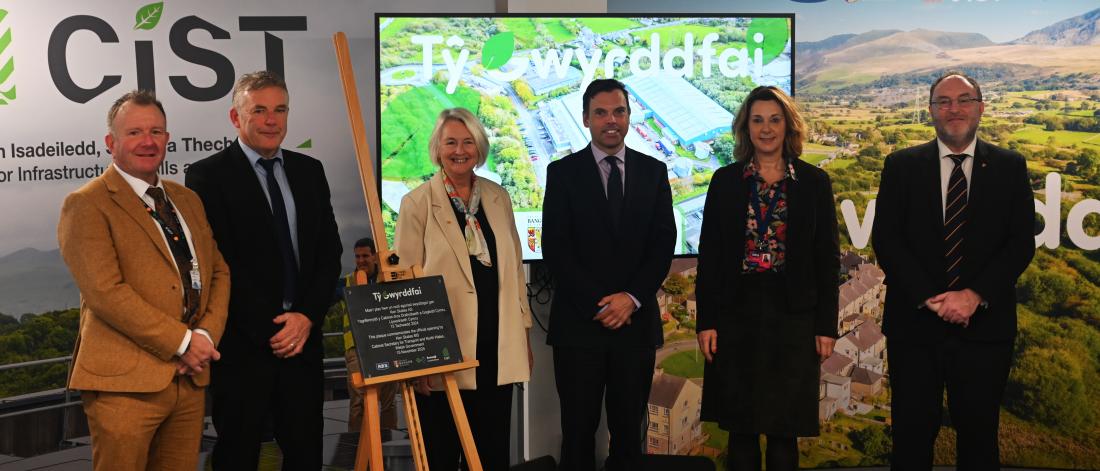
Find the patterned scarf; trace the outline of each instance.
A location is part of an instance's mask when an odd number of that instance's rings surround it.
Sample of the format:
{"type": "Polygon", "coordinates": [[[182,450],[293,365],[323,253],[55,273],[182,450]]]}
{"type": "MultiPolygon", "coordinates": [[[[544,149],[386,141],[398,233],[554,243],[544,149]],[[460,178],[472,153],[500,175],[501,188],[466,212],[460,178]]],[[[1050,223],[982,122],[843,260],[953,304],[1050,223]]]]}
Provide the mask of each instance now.
{"type": "Polygon", "coordinates": [[[475,256],[481,264],[488,267],[492,266],[491,258],[487,248],[487,243],[479,223],[476,217],[480,204],[480,186],[476,184],[477,176],[473,178],[470,202],[468,207],[458,194],[449,176],[444,173],[444,183],[447,194],[455,208],[464,214],[466,222],[464,236],[469,255],[475,256]]]}

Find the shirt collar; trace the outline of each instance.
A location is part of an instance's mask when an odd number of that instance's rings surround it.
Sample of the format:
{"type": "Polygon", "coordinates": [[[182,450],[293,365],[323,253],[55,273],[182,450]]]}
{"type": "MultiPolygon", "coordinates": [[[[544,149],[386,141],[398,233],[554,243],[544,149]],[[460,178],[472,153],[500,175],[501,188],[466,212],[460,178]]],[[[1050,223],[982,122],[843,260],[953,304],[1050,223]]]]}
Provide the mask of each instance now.
{"type": "Polygon", "coordinates": [[[619,158],[619,160],[625,164],[625,160],[626,148],[625,143],[619,151],[614,154],[609,154],[605,152],[593,144],[590,144],[590,148],[598,165],[600,163],[609,155],[614,155],[619,158]]]}
{"type": "MultiPolygon", "coordinates": [[[[260,159],[264,157],[251,148],[246,144],[238,137],[237,141],[252,166],[255,167],[260,159]]],[[[282,159],[282,150],[280,147],[273,158],[282,159]]]]}
{"type": "MultiPolygon", "coordinates": [[[[758,176],[758,171],[755,165],[755,161],[753,159],[749,159],[746,164],[742,177],[743,179],[747,179],[758,176]]],[[[783,157],[786,164],[786,174],[783,179],[788,178],[793,181],[798,181],[793,164],[793,160],[783,157]]]]}
{"type": "Polygon", "coordinates": [[[940,159],[944,158],[950,155],[963,154],[973,157],[975,152],[977,137],[975,137],[962,152],[957,153],[950,150],[946,144],[937,137],[937,143],[940,159]]]}
{"type": "Polygon", "coordinates": [[[150,187],[155,187],[163,189],[163,185],[158,176],[156,184],[152,185],[141,179],[133,176],[122,170],[119,166],[112,164],[122,177],[130,186],[136,194],[140,197],[144,196],[150,187]]]}

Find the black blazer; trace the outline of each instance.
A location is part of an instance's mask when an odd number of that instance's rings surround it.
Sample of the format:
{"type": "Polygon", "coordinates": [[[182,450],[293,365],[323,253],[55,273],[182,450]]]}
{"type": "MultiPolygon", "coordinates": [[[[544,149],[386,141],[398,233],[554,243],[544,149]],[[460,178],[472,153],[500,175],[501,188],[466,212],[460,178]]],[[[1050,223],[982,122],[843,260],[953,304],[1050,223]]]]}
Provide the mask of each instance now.
{"type": "Polygon", "coordinates": [[[1035,212],[1033,196],[1023,155],[977,140],[969,192],[961,277],[958,289],[971,288],[989,305],[979,308],[966,328],[943,321],[931,310],[921,307],[925,300],[947,290],[943,237],[943,210],[938,142],[934,141],[895,152],[886,158],[877,199],[872,240],[879,263],[886,274],[887,291],[883,331],[895,341],[935,342],[950,334],[976,340],[1011,340],[1017,329],[1015,283],[1032,259],[1035,249],[1034,234],[1035,212]]]}
{"type": "Polygon", "coordinates": [[[575,347],[618,346],[655,346],[663,343],[656,294],[668,273],[677,238],[666,166],[652,157],[627,148],[625,166],[624,207],[618,234],[611,228],[607,199],[590,144],[582,150],[552,163],[547,168],[547,188],[544,200],[542,244],[544,258],[555,280],[548,339],[550,345],[575,347]],[[632,315],[631,323],[613,331],[592,320],[598,312],[597,302],[603,297],[621,291],[629,292],[642,306],[632,315]]]}
{"type": "MultiPolygon", "coordinates": [[[[788,211],[786,257],[784,273],[789,309],[793,312],[806,312],[814,316],[814,335],[837,337],[838,294],[839,290],[839,246],[836,214],[830,179],[825,171],[795,158],[793,162],[796,180],[788,182],[787,199],[788,211]]],[[[744,256],[746,219],[750,187],[743,175],[746,163],[738,162],[718,169],[713,176],[708,190],[700,239],[696,285],[698,309],[696,330],[700,331],[717,328],[724,313],[734,312],[735,294],[744,256]]]]}
{"type": "MultiPolygon", "coordinates": [[[[249,342],[256,346],[267,346],[269,339],[282,327],[271,320],[282,313],[282,265],[271,212],[266,194],[239,143],[235,142],[224,150],[192,164],[186,171],[185,184],[201,197],[218,246],[230,267],[231,292],[224,348],[234,348],[236,342],[249,342]]],[[[311,157],[283,149],[284,168],[296,206],[299,268],[298,287],[291,311],[304,313],[314,323],[308,347],[320,348],[320,326],[333,298],[332,289],[339,277],[342,248],[330,200],[330,191],[321,163],[311,157]]]]}

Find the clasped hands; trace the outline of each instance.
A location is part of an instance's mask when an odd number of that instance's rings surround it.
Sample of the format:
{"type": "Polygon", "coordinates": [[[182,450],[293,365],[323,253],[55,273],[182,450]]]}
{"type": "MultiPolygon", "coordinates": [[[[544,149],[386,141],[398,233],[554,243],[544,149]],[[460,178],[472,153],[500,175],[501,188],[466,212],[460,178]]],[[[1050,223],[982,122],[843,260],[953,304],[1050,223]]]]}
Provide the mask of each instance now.
{"type": "Polygon", "coordinates": [[[620,292],[602,297],[597,304],[600,309],[593,320],[600,322],[604,327],[612,330],[616,330],[627,324],[631,324],[631,316],[637,307],[630,295],[625,292],[620,292]]]}
{"type": "Polygon", "coordinates": [[[194,331],[192,331],[190,342],[186,351],[176,362],[177,370],[177,374],[192,376],[201,373],[208,367],[210,362],[219,360],[221,356],[207,336],[194,331]]]}
{"type": "Polygon", "coordinates": [[[942,319],[947,322],[967,327],[971,318],[982,301],[981,295],[968,288],[957,291],[948,291],[927,299],[924,306],[934,312],[942,319]]]}

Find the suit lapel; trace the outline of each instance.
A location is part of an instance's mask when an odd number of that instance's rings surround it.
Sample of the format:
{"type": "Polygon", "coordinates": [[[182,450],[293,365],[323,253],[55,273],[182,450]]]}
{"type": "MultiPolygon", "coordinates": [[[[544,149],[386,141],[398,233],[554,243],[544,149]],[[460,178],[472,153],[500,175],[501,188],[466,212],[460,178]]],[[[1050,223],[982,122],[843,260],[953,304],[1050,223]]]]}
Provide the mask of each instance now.
{"type": "MultiPolygon", "coordinates": [[[[976,216],[983,214],[980,210],[986,201],[988,194],[986,190],[986,184],[988,180],[990,160],[989,159],[988,147],[985,142],[978,140],[975,147],[975,154],[970,178],[968,182],[968,197],[967,208],[969,221],[973,221],[976,216]]],[[[970,224],[967,231],[969,236],[970,228],[975,226],[970,224]]]]}
{"type": "Polygon", "coordinates": [[[273,234],[274,226],[270,205],[265,191],[261,185],[255,171],[238,143],[234,142],[233,146],[236,146],[230,156],[230,167],[236,176],[227,180],[238,186],[239,197],[242,198],[241,207],[250,209],[255,222],[265,225],[266,227],[255,228],[258,233],[273,234]]]}
{"type": "Polygon", "coordinates": [[[943,212],[943,201],[939,152],[937,143],[934,139],[920,155],[921,163],[919,167],[921,173],[918,177],[921,183],[917,185],[925,193],[920,197],[926,201],[925,207],[929,209],[931,213],[929,217],[931,221],[936,221],[934,225],[937,240],[942,242],[943,212]]]}
{"type": "Polygon", "coordinates": [[[443,180],[442,171],[433,176],[430,181],[431,199],[430,197],[432,216],[451,248],[468,283],[471,288],[474,284],[468,251],[465,240],[450,202],[443,180]]]}
{"type": "Polygon", "coordinates": [[[724,220],[728,222],[728,226],[724,228],[725,237],[717,243],[726,243],[730,241],[730,251],[735,259],[734,269],[740,271],[744,255],[746,225],[749,187],[743,176],[745,163],[737,163],[732,168],[733,174],[729,176],[732,180],[729,192],[729,205],[715,206],[727,208],[726,214],[718,216],[719,220],[724,220]]]}
{"type": "Polygon", "coordinates": [[[159,226],[148,213],[145,206],[134,192],[132,188],[112,164],[105,174],[105,182],[111,198],[125,213],[135,221],[146,235],[158,248],[166,262],[172,263],[172,256],[163,238],[164,237],[159,226]]]}
{"type": "Polygon", "coordinates": [[[630,224],[631,218],[625,217],[637,203],[633,197],[640,194],[639,186],[644,177],[639,174],[642,168],[639,164],[639,156],[634,153],[631,149],[626,148],[624,164],[625,178],[623,206],[623,210],[624,216],[620,216],[621,224],[630,224]]]}
{"type": "MultiPolygon", "coordinates": [[[[813,202],[805,193],[810,190],[805,179],[810,177],[804,172],[800,176],[796,170],[794,179],[786,180],[787,190],[786,199],[788,216],[787,220],[789,225],[787,232],[786,250],[790,251],[799,247],[798,241],[805,237],[811,237],[812,233],[808,231],[812,226],[812,211],[810,207],[813,202]]],[[[770,211],[774,211],[773,207],[770,211]]]]}

